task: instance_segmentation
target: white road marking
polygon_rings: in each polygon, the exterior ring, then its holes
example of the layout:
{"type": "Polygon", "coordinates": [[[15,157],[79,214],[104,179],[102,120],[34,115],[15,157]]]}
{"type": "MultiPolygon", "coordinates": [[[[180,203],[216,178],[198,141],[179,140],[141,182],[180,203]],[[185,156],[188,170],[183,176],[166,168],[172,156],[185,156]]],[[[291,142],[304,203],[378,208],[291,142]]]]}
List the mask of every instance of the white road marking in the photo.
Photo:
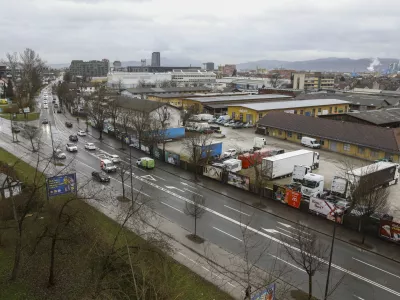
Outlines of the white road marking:
{"type": "Polygon", "coordinates": [[[184,212],[166,203],[161,201],[160,203],[173,209],[181,213],[185,213],[184,212]]]}
{"type": "Polygon", "coordinates": [[[234,288],[235,288],[237,287],[229,282],[227,282],[228,284],[234,288]]]}
{"type": "Polygon", "coordinates": [[[203,197],[204,196],[191,190],[187,188],[184,188],[184,190],[190,192],[199,196],[203,197]]]}
{"type": "Polygon", "coordinates": [[[234,208],[230,207],[226,205],[223,205],[226,207],[230,209],[245,215],[247,216],[251,216],[250,215],[241,211],[234,208]]]}
{"type": "MultiPolygon", "coordinates": [[[[278,227],[277,228],[279,229],[287,232],[292,235],[298,236],[298,234],[296,233],[291,232],[285,229],[278,227]]],[[[295,239],[295,238],[284,233],[280,232],[280,234],[287,236],[291,238],[295,239]]],[[[306,238],[303,236],[300,238],[306,240],[311,241],[310,239],[306,238]]],[[[305,233],[304,231],[303,233],[305,233]]]]}
{"type": "Polygon", "coordinates": [[[218,228],[214,227],[212,228],[217,229],[215,230],[219,231],[237,240],[241,242],[244,242],[242,240],[230,234],[225,232],[218,228]]]}
{"type": "Polygon", "coordinates": [[[183,253],[179,252],[178,253],[184,257],[192,262],[197,265],[200,265],[198,263],[185,255],[183,253]]]}
{"type": "Polygon", "coordinates": [[[364,300],[364,299],[354,294],[353,293],[353,297],[354,297],[360,300],[364,300]]]}
{"type": "Polygon", "coordinates": [[[398,278],[400,279],[400,276],[387,271],[382,269],[370,264],[360,260],[356,258],[352,257],[352,259],[364,264],[376,269],[388,274],[398,278]]]}
{"type": "Polygon", "coordinates": [[[156,182],[157,180],[151,175],[144,175],[140,177],[142,177],[142,178],[154,181],[156,182]]]}
{"type": "Polygon", "coordinates": [[[180,183],[191,188],[197,189],[197,188],[190,185],[184,182],[182,182],[180,183]]]}
{"type": "Polygon", "coordinates": [[[310,235],[311,235],[311,234],[307,232],[301,231],[298,229],[288,224],[283,223],[278,221],[277,223],[278,223],[286,227],[287,228],[293,228],[291,229],[304,233],[302,234],[310,235]]]}
{"type": "Polygon", "coordinates": [[[307,272],[303,269],[281,258],[269,253],[266,253],[269,255],[277,259],[278,260],[283,262],[293,267],[294,268],[295,268],[302,272],[306,273],[307,272]]]}
{"type": "Polygon", "coordinates": [[[260,228],[263,229],[263,230],[268,232],[271,233],[278,233],[278,231],[274,229],[270,229],[260,228]]]}
{"type": "Polygon", "coordinates": [[[165,185],[166,188],[170,189],[174,189],[180,191],[184,193],[186,191],[177,188],[173,186],[169,186],[165,185]]]}

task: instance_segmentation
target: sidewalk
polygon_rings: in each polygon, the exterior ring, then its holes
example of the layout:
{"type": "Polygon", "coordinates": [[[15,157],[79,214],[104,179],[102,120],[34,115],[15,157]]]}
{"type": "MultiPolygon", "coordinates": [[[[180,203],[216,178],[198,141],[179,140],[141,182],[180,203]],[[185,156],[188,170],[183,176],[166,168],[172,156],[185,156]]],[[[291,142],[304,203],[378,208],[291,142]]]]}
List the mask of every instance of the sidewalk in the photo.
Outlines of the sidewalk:
{"type": "MultiPolygon", "coordinates": [[[[260,209],[254,207],[254,203],[259,203],[259,198],[257,195],[226,185],[205,177],[200,176],[200,181],[194,182],[192,173],[186,171],[163,162],[158,162],[158,168],[164,171],[199,185],[214,192],[242,203],[251,206],[256,209],[260,209]]],[[[300,222],[320,233],[328,236],[332,236],[333,226],[332,222],[324,219],[281,204],[278,202],[263,198],[263,202],[267,206],[264,211],[280,218],[285,221],[294,222],[300,222]]],[[[336,238],[341,241],[352,245],[362,251],[367,251],[400,263],[400,249],[397,244],[388,242],[372,236],[366,236],[366,242],[372,249],[363,248],[351,241],[361,241],[362,235],[358,232],[341,226],[337,226],[336,238]]],[[[121,148],[121,142],[112,137],[107,134],[103,133],[103,138],[102,142],[117,149],[121,148]]],[[[97,139],[99,135],[98,131],[91,127],[88,133],[97,139]]],[[[140,150],[134,149],[135,152],[140,150]]]]}

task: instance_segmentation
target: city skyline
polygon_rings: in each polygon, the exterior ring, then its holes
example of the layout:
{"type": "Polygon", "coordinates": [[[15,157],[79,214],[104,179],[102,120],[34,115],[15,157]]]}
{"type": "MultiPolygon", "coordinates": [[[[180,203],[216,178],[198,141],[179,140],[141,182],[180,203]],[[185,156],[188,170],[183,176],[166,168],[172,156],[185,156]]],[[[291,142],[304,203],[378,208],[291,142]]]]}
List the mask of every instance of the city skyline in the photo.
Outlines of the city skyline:
{"type": "Polygon", "coordinates": [[[400,22],[397,17],[400,11],[399,6],[392,0],[366,5],[359,0],[349,1],[323,1],[307,0],[297,3],[288,0],[277,3],[268,3],[252,0],[245,5],[250,9],[241,9],[237,6],[226,5],[226,1],[216,1],[205,0],[200,4],[188,7],[180,0],[173,0],[167,5],[159,0],[148,1],[70,0],[45,0],[35,1],[21,0],[17,3],[10,1],[2,3],[3,15],[1,21],[0,54],[3,58],[6,52],[20,51],[27,47],[34,49],[44,57],[48,63],[66,63],[74,59],[90,60],[94,58],[126,61],[134,59],[149,58],[149,52],[160,51],[163,57],[173,59],[182,58],[201,62],[212,61],[218,64],[242,63],[250,61],[269,59],[296,61],[332,57],[366,58],[371,57],[396,57],[398,45],[396,29],[400,22]],[[381,22],[384,15],[385,22],[381,22]]]}

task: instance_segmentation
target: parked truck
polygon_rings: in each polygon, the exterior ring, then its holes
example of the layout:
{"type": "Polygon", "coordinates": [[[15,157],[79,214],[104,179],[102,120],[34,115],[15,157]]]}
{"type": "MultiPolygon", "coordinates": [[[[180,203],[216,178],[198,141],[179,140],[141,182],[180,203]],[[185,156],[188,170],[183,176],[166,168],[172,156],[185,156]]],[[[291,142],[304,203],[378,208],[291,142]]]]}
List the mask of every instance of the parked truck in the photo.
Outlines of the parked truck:
{"type": "Polygon", "coordinates": [[[293,173],[294,165],[304,165],[310,167],[310,169],[315,169],[319,167],[319,153],[312,151],[303,149],[301,150],[293,151],[269,157],[263,158],[262,163],[262,174],[271,180],[282,177],[288,176],[293,173]]]}
{"type": "Polygon", "coordinates": [[[366,184],[370,188],[372,189],[380,187],[387,186],[398,183],[399,175],[399,164],[390,162],[380,161],[373,164],[366,166],[347,172],[346,176],[349,181],[352,185],[366,184]]]}
{"type": "Polygon", "coordinates": [[[301,191],[303,198],[307,200],[311,198],[312,197],[316,197],[318,198],[323,194],[324,190],[324,176],[317,174],[313,173],[309,173],[304,176],[304,177],[301,183],[301,191]]]}
{"type": "Polygon", "coordinates": [[[295,165],[293,169],[292,178],[292,182],[302,182],[305,175],[311,172],[311,168],[309,166],[301,165],[295,165]]]}
{"type": "Polygon", "coordinates": [[[256,137],[254,139],[253,149],[255,150],[259,149],[258,150],[263,148],[266,144],[266,138],[256,137]]]}
{"type": "Polygon", "coordinates": [[[199,146],[195,146],[202,149],[198,151],[200,152],[201,158],[206,158],[206,157],[210,158],[215,157],[219,158],[221,156],[222,152],[222,142],[214,142],[204,146],[197,145],[199,146]]]}

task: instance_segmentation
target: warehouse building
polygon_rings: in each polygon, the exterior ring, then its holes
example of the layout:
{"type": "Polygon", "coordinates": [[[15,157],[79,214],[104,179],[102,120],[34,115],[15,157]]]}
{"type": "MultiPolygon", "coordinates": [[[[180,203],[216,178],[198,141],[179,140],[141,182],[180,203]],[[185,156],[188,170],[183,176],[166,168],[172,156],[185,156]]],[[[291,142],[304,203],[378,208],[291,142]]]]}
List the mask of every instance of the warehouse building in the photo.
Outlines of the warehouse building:
{"type": "Polygon", "coordinates": [[[174,94],[189,94],[193,95],[195,93],[201,93],[208,92],[211,90],[209,88],[203,87],[171,87],[169,88],[131,88],[124,90],[121,94],[128,97],[137,98],[147,99],[148,95],[157,94],[161,95],[161,94],[165,95],[174,94]]]}
{"type": "MultiPolygon", "coordinates": [[[[280,101],[257,103],[253,103],[233,104],[228,107],[227,113],[234,119],[241,120],[247,122],[254,122],[262,119],[267,113],[274,111],[282,111],[288,113],[316,117],[320,115],[343,113],[348,111],[349,102],[335,99],[313,99],[315,100],[289,101],[280,101]]],[[[276,95],[268,95],[271,96],[278,96],[276,95]]]]}
{"type": "Polygon", "coordinates": [[[263,134],[301,144],[301,138],[305,136],[317,139],[321,145],[322,149],[328,150],[355,157],[368,160],[389,159],[395,162],[399,162],[400,148],[400,128],[387,128],[334,120],[319,118],[310,118],[303,115],[298,115],[281,112],[272,112],[262,118],[257,124],[257,133],[263,134]]]}

